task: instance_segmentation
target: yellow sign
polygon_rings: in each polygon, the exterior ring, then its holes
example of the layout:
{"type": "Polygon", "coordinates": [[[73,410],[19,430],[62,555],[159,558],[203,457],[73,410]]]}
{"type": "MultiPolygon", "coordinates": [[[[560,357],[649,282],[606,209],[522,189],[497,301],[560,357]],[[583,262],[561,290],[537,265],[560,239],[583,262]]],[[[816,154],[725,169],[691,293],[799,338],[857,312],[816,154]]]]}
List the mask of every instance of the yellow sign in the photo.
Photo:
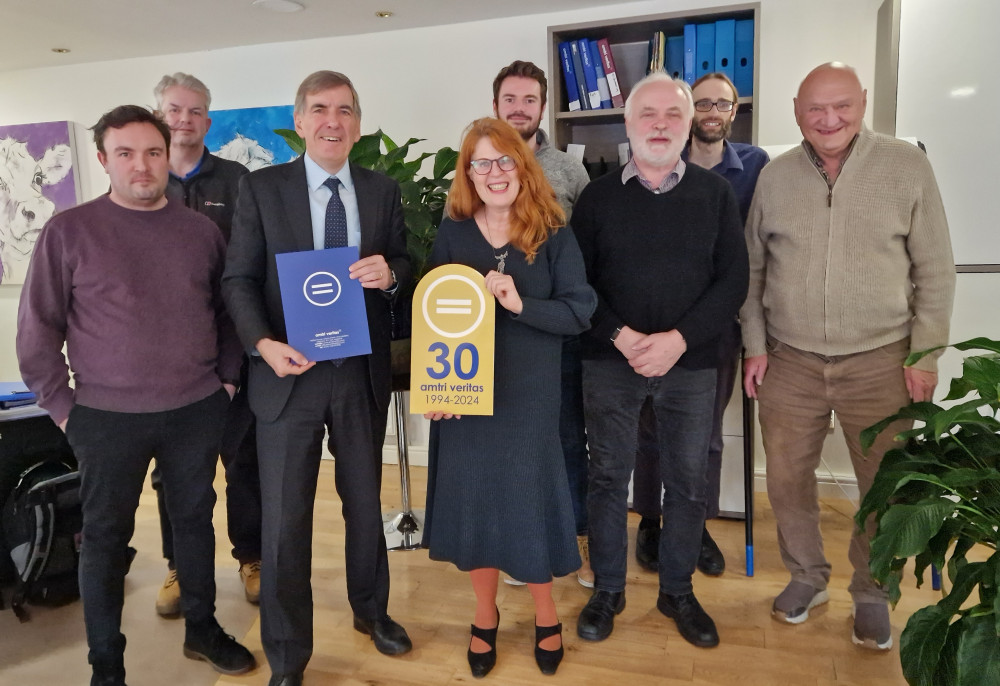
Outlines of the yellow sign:
{"type": "Polygon", "coordinates": [[[438,411],[463,415],[493,415],[494,388],[495,299],[486,289],[483,276],[473,269],[464,265],[448,264],[431,270],[419,283],[414,294],[412,315],[410,411],[416,414],[438,411]]]}

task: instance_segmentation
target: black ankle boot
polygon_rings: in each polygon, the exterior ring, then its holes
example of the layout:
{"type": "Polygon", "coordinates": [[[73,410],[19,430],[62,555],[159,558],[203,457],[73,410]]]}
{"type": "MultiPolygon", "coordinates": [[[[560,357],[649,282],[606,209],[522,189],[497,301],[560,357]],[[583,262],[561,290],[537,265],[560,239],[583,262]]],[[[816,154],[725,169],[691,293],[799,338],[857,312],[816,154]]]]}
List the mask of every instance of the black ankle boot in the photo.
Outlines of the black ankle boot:
{"type": "Polygon", "coordinates": [[[471,638],[467,657],[473,678],[483,678],[492,670],[496,663],[496,641],[499,624],[499,612],[497,608],[497,626],[491,629],[485,629],[478,627],[474,624],[470,625],[472,637],[478,638],[487,644],[490,648],[489,652],[481,653],[473,652],[471,648],[471,638]]]}
{"type": "Polygon", "coordinates": [[[564,649],[562,645],[556,650],[548,650],[541,648],[539,644],[545,639],[557,635],[561,635],[563,625],[559,623],[553,626],[541,627],[535,624],[535,660],[542,674],[551,675],[555,674],[560,663],[564,655],[564,649]]]}

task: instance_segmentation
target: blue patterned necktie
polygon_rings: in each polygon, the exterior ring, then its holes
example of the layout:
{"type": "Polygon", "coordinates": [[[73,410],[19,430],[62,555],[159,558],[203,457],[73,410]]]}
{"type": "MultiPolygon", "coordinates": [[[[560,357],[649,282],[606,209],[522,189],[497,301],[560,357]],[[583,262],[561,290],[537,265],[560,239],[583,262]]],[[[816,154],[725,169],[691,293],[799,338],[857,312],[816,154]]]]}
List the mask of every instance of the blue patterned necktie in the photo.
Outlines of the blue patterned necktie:
{"type": "Polygon", "coordinates": [[[326,210],[325,221],[324,248],[331,248],[344,247],[348,245],[347,223],[345,208],[339,194],[340,179],[334,177],[330,177],[322,184],[331,190],[332,194],[328,202],[326,210]]]}

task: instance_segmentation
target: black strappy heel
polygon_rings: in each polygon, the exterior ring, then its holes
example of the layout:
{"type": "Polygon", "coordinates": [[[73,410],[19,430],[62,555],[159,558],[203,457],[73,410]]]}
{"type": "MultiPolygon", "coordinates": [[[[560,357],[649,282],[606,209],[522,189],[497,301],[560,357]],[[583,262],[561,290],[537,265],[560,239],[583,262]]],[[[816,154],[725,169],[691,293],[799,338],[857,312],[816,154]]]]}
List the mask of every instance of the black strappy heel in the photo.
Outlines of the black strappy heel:
{"type": "Polygon", "coordinates": [[[473,652],[471,648],[471,638],[467,657],[473,678],[483,678],[492,670],[496,663],[496,641],[499,624],[499,612],[497,608],[497,627],[486,629],[478,627],[474,624],[470,625],[471,637],[478,638],[487,644],[490,648],[489,652],[481,653],[473,652]]]}
{"type": "Polygon", "coordinates": [[[564,655],[564,649],[562,645],[556,650],[547,650],[543,649],[538,645],[545,639],[557,635],[561,635],[562,631],[562,624],[559,623],[553,626],[541,627],[535,624],[535,660],[541,672],[547,675],[554,675],[564,655]]]}

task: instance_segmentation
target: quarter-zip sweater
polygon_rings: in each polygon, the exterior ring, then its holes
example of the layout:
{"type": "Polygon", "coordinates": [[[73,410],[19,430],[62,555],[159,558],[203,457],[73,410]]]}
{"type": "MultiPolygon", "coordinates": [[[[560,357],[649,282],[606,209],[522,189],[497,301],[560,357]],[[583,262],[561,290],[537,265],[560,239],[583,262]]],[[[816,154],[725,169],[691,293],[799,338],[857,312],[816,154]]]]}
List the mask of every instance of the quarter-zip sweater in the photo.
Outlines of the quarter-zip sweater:
{"type": "MultiPolygon", "coordinates": [[[[764,355],[767,334],[800,350],[831,356],[869,351],[909,336],[912,352],[947,344],[955,283],[955,271],[946,217],[934,175],[926,155],[916,146],[863,128],[831,189],[802,146],[788,151],[766,166],[759,179],[745,230],[751,267],[748,298],[741,311],[746,356],[764,355]]],[[[936,370],[936,356],[927,356],[915,366],[928,371],[936,370]]]]}

